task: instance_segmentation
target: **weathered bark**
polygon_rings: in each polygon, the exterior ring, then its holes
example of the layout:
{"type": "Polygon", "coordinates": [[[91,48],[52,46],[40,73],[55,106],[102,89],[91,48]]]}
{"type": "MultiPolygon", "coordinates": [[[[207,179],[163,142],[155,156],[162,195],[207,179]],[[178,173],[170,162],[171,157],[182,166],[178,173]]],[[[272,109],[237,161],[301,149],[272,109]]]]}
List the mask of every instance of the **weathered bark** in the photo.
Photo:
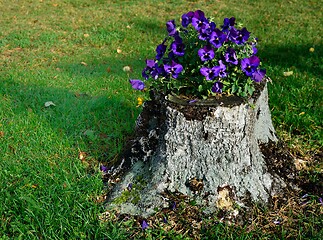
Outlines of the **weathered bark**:
{"type": "Polygon", "coordinates": [[[146,103],[137,121],[137,136],[130,144],[118,165],[109,172],[110,180],[119,175],[120,181],[113,186],[109,196],[108,207],[116,207],[123,213],[146,216],[153,213],[157,209],[170,206],[164,192],[178,192],[196,200],[197,204],[204,207],[206,211],[213,211],[218,208],[232,209],[234,205],[247,206],[252,203],[266,204],[270,201],[271,197],[281,191],[288,185],[286,180],[271,164],[270,160],[264,156],[260,148],[265,148],[269,144],[275,144],[278,140],[275,135],[268,104],[268,96],[267,87],[265,84],[255,98],[248,103],[243,102],[239,99],[229,98],[223,102],[219,100],[211,102],[185,104],[176,99],[168,100],[161,98],[146,103]]]}

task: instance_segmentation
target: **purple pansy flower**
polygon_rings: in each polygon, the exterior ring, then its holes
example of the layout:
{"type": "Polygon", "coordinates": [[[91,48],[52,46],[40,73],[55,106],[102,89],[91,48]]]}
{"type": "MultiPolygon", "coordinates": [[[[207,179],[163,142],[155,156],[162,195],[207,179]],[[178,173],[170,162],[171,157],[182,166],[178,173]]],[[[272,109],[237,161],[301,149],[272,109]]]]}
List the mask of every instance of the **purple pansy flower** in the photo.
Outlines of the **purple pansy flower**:
{"type": "Polygon", "coordinates": [[[174,54],[178,56],[184,56],[185,52],[184,49],[185,51],[185,45],[184,45],[182,40],[178,35],[177,37],[176,35],[175,40],[171,45],[171,48],[174,54]]]}
{"type": "Polygon", "coordinates": [[[216,77],[215,70],[216,70],[215,67],[211,68],[206,67],[202,67],[200,70],[200,73],[204,76],[205,76],[207,81],[212,80],[216,77]]]}
{"type": "Polygon", "coordinates": [[[266,70],[264,69],[258,69],[253,73],[251,78],[256,82],[258,82],[263,81],[261,80],[265,77],[266,73],[266,70]]]}
{"type": "Polygon", "coordinates": [[[260,61],[258,57],[256,56],[252,56],[249,58],[245,58],[241,60],[241,67],[243,71],[244,71],[247,76],[251,77],[253,74],[257,69],[260,63],[260,61]]]}
{"type": "Polygon", "coordinates": [[[145,87],[145,85],[143,81],[135,79],[131,79],[133,80],[129,80],[130,84],[131,84],[133,89],[138,90],[143,90],[145,87]]]}
{"type": "Polygon", "coordinates": [[[147,229],[149,227],[148,223],[144,220],[143,220],[141,225],[142,229],[143,230],[147,229]]]}
{"type": "Polygon", "coordinates": [[[244,42],[248,41],[250,34],[250,33],[245,27],[243,28],[242,28],[239,32],[238,40],[242,42],[242,43],[246,43],[244,42]]]}
{"type": "Polygon", "coordinates": [[[192,21],[192,17],[194,16],[194,12],[191,12],[191,11],[187,13],[182,15],[182,25],[185,29],[192,21]]]}
{"type": "Polygon", "coordinates": [[[176,79],[178,77],[179,73],[181,73],[183,69],[183,66],[182,65],[177,63],[174,61],[172,61],[171,65],[166,64],[164,65],[164,69],[166,72],[167,73],[171,74],[172,77],[176,79]]]}
{"type": "Polygon", "coordinates": [[[212,22],[205,24],[199,31],[199,39],[205,41],[206,41],[210,40],[212,32],[215,30],[216,26],[217,25],[213,22],[212,22]]]}
{"type": "Polygon", "coordinates": [[[167,30],[169,34],[169,36],[174,36],[178,34],[178,33],[176,29],[175,21],[173,20],[171,20],[167,22],[166,25],[167,30]]]}
{"type": "Polygon", "coordinates": [[[215,29],[212,33],[210,39],[210,43],[216,47],[216,48],[220,48],[225,40],[226,40],[227,36],[227,35],[222,32],[218,29],[215,29]]]}
{"type": "Polygon", "coordinates": [[[216,81],[212,87],[211,91],[214,93],[221,93],[222,91],[223,85],[224,84],[220,82],[218,80],[217,83],[216,81]]]}
{"type": "Polygon", "coordinates": [[[156,68],[157,76],[155,77],[159,77],[159,76],[163,77],[167,76],[167,73],[165,72],[164,65],[162,64],[156,68]]]}
{"type": "Polygon", "coordinates": [[[142,77],[147,80],[149,77],[149,73],[150,75],[151,71],[155,64],[155,61],[153,60],[148,60],[147,58],[146,62],[146,66],[143,70],[142,73],[142,77]]]}
{"type": "Polygon", "coordinates": [[[223,78],[227,76],[227,75],[226,71],[225,73],[226,67],[223,63],[222,60],[219,60],[219,66],[215,66],[214,68],[215,74],[216,77],[220,76],[219,77],[223,78]]]}
{"type": "MultiPolygon", "coordinates": [[[[192,93],[195,97],[208,96],[210,92],[219,93],[234,88],[234,81],[238,80],[246,86],[242,91],[235,92],[236,95],[244,97],[252,93],[253,88],[247,88],[252,84],[262,81],[266,76],[266,69],[260,69],[260,60],[256,55],[258,51],[256,38],[250,38],[250,32],[245,28],[236,28],[235,17],[225,18],[222,26],[217,25],[204,15],[204,11],[198,10],[194,12],[190,11],[181,16],[181,26],[177,27],[174,20],[171,20],[166,23],[167,35],[163,42],[156,47],[155,59],[146,60],[146,65],[142,72],[143,80],[133,79],[129,80],[133,88],[139,90],[144,90],[147,86],[146,80],[153,80],[151,86],[161,91],[171,91],[176,88],[182,93],[180,86],[195,87],[192,93]],[[182,78],[184,73],[195,78],[196,70],[200,71],[200,78],[204,78],[212,83],[203,80],[208,87],[203,86],[199,86],[200,83],[195,84],[182,78]],[[181,80],[173,85],[163,80],[172,78],[181,80]],[[244,77],[237,79],[237,75],[241,74],[242,70],[244,77]],[[228,81],[222,81],[222,78],[228,78],[228,81]],[[199,59],[196,59],[196,53],[199,59]]],[[[189,103],[194,103],[196,99],[192,99],[189,103]]]]}
{"type": "Polygon", "coordinates": [[[156,49],[156,54],[157,52],[156,56],[156,60],[160,60],[164,55],[166,51],[167,47],[163,42],[162,44],[158,45],[156,49]]]}
{"type": "Polygon", "coordinates": [[[242,28],[241,30],[238,30],[233,27],[232,27],[229,32],[229,40],[239,45],[243,44],[247,41],[248,41],[250,35],[250,31],[249,33],[246,28],[242,28]]]}
{"type": "Polygon", "coordinates": [[[142,73],[142,77],[147,80],[150,76],[151,75],[155,80],[158,76],[158,70],[157,72],[158,64],[154,61],[156,60],[147,59],[146,62],[146,66],[143,70],[142,73]]]}
{"type": "Polygon", "coordinates": [[[233,27],[235,24],[235,18],[233,17],[229,18],[231,19],[228,18],[224,18],[224,24],[220,27],[222,27],[222,31],[224,32],[228,32],[232,26],[233,27]]]}
{"type": "Polygon", "coordinates": [[[155,60],[151,59],[146,59],[146,67],[151,68],[155,67],[156,63],[155,60]]]}
{"type": "Polygon", "coordinates": [[[198,54],[199,56],[202,61],[207,61],[213,59],[215,55],[214,52],[213,48],[211,46],[207,45],[202,48],[198,50],[198,54]]]}
{"type": "Polygon", "coordinates": [[[200,19],[205,19],[205,15],[203,11],[201,10],[196,10],[194,13],[194,17],[200,19]]]}
{"type": "Polygon", "coordinates": [[[237,65],[238,63],[238,61],[236,53],[234,49],[232,48],[228,48],[228,49],[225,54],[225,61],[232,64],[237,65]]]}
{"type": "Polygon", "coordinates": [[[205,18],[204,13],[203,11],[199,10],[198,10],[194,12],[194,15],[192,19],[192,24],[194,28],[198,31],[203,27],[204,27],[204,25],[208,23],[208,20],[205,18]]]}
{"type": "Polygon", "coordinates": [[[109,170],[108,169],[106,166],[102,165],[100,165],[100,170],[105,173],[109,170]]]}

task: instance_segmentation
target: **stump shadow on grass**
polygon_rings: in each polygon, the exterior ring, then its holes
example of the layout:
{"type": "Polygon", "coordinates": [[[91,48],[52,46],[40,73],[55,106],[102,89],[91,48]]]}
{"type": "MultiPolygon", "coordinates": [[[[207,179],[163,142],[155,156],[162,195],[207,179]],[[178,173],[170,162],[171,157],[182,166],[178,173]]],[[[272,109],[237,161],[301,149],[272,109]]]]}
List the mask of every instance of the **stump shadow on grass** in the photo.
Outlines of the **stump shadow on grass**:
{"type": "MultiPolygon", "coordinates": [[[[128,100],[124,92],[129,92],[129,95],[134,92],[128,81],[132,71],[126,73],[123,69],[124,66],[130,66],[131,69],[138,64],[137,58],[133,57],[129,60],[124,60],[121,55],[117,59],[109,58],[104,58],[99,60],[85,59],[86,65],[78,62],[57,65],[61,71],[72,77],[79,78],[85,78],[89,85],[93,84],[98,88],[103,89],[106,95],[102,96],[81,96],[82,100],[90,102],[91,108],[90,115],[94,120],[91,122],[101,131],[99,134],[102,142],[92,146],[91,148],[93,152],[99,152],[94,155],[99,155],[98,161],[106,163],[115,158],[122,149],[123,146],[132,135],[134,130],[136,117],[139,113],[140,109],[135,107],[137,99],[134,95],[131,100],[128,100]],[[97,82],[103,80],[108,80],[102,82],[99,87],[97,82]]],[[[76,92],[71,93],[75,95],[76,92]]]]}
{"type": "Polygon", "coordinates": [[[32,84],[22,84],[10,79],[4,79],[0,81],[0,93],[12,100],[8,107],[12,109],[12,114],[28,117],[28,114],[35,114],[39,116],[38,121],[44,121],[45,125],[49,125],[54,131],[63,138],[72,138],[75,146],[75,155],[77,158],[79,150],[84,151],[93,156],[96,160],[105,161],[115,154],[121,149],[125,138],[131,134],[132,125],[130,121],[133,117],[135,109],[127,104],[120,98],[116,96],[110,98],[107,96],[91,96],[91,94],[75,92],[62,88],[42,87],[32,84]],[[57,106],[44,107],[46,101],[51,101],[57,106]],[[86,150],[80,148],[84,148],[84,142],[86,150]]]}

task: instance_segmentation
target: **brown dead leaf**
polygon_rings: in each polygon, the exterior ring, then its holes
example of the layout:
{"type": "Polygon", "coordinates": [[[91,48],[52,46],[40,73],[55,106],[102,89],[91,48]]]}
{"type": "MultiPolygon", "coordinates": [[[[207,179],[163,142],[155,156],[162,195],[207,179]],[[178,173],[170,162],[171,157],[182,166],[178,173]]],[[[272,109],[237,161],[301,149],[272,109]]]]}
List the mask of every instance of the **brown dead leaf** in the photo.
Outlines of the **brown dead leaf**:
{"type": "Polygon", "coordinates": [[[295,166],[298,171],[302,170],[306,170],[307,168],[308,162],[302,159],[298,158],[296,158],[294,164],[295,162],[295,166]]]}
{"type": "Polygon", "coordinates": [[[80,151],[78,157],[81,161],[84,161],[86,159],[87,153],[85,152],[80,151]]]}
{"type": "Polygon", "coordinates": [[[226,185],[222,187],[219,187],[218,190],[218,199],[216,203],[216,204],[219,209],[223,209],[232,210],[234,205],[234,201],[232,198],[232,190],[230,186],[226,185]]]}
{"type": "Polygon", "coordinates": [[[109,67],[105,70],[109,73],[111,72],[111,68],[109,67]]]}
{"type": "Polygon", "coordinates": [[[283,75],[286,77],[293,75],[293,71],[286,71],[288,72],[283,72],[283,75]]]}
{"type": "Polygon", "coordinates": [[[89,65],[85,62],[81,62],[80,64],[84,66],[85,66],[89,65]]]}
{"type": "Polygon", "coordinates": [[[4,132],[2,131],[0,131],[0,138],[4,137],[4,132]]]}
{"type": "Polygon", "coordinates": [[[83,35],[85,38],[88,38],[90,35],[86,33],[83,35]]]}
{"type": "Polygon", "coordinates": [[[56,104],[51,101],[48,101],[44,103],[44,106],[47,108],[52,106],[56,106],[56,104]]]}
{"type": "Polygon", "coordinates": [[[122,50],[119,48],[117,48],[117,52],[118,54],[122,53],[122,50]]]}
{"type": "Polygon", "coordinates": [[[129,66],[124,66],[123,69],[124,72],[132,72],[132,68],[129,66]]]}

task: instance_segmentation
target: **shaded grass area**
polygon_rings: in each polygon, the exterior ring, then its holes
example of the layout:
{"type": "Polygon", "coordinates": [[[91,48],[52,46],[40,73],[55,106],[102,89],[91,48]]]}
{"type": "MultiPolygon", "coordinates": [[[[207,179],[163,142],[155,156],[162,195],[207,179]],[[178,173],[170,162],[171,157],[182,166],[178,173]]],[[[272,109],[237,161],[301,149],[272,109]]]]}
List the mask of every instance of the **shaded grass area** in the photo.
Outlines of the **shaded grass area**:
{"type": "Polygon", "coordinates": [[[319,239],[322,235],[317,227],[321,225],[322,207],[318,199],[318,190],[307,199],[309,207],[299,209],[298,203],[282,205],[273,212],[288,210],[282,215],[286,218],[282,225],[273,225],[272,211],[255,210],[250,227],[224,224],[215,216],[203,219],[203,225],[192,233],[189,221],[182,225],[186,215],[177,211],[167,225],[150,223],[148,230],[142,232],[140,224],[143,219],[125,219],[121,221],[100,221],[99,216],[104,210],[99,196],[104,194],[98,162],[106,162],[121,151],[126,138],[132,133],[135,119],[141,108],[136,108],[138,96],[145,97],[144,93],[136,93],[129,88],[128,77],[139,78],[146,58],[154,56],[155,47],[165,36],[165,21],[172,19],[179,21],[181,14],[191,10],[203,9],[207,16],[215,16],[215,22],[220,23],[224,17],[234,16],[259,38],[259,53],[267,72],[274,82],[269,87],[273,121],[279,137],[287,143],[295,157],[300,158],[309,166],[300,173],[304,180],[322,190],[322,67],[322,7],[319,0],[303,1],[214,1],[145,1],[93,1],[0,1],[0,10],[2,14],[0,21],[0,149],[0,233],[2,238],[45,239],[80,238],[105,239],[125,239],[131,237],[153,239],[188,239],[193,237],[207,239],[284,239],[304,235],[304,239],[319,239]],[[134,72],[123,72],[123,66],[130,66],[134,72]],[[44,107],[46,101],[52,101],[56,106],[44,107]],[[290,77],[283,76],[285,71],[294,71],[290,77]],[[85,158],[80,158],[80,152],[86,154],[85,158]]]}

